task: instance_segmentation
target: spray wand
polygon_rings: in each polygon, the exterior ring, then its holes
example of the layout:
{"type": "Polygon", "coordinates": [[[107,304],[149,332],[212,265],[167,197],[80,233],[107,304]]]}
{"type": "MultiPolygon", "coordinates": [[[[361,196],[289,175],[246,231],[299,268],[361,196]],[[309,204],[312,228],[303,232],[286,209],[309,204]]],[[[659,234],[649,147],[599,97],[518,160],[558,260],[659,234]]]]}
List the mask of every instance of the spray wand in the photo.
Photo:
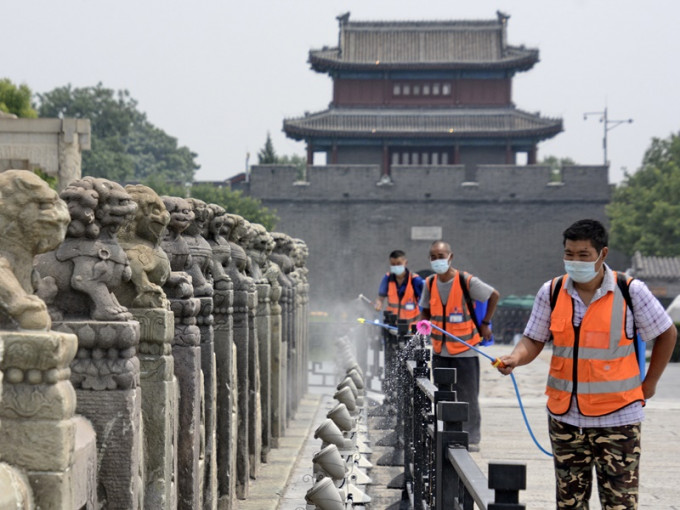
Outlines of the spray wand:
{"type": "Polygon", "coordinates": [[[368,324],[392,330],[397,330],[399,329],[395,326],[386,324],[378,321],[377,319],[372,321],[364,318],[358,318],[357,321],[362,324],[368,324]]]}
{"type": "MultiPolygon", "coordinates": [[[[417,323],[417,332],[423,335],[429,335],[433,328],[472,349],[490,360],[495,368],[504,368],[505,364],[498,358],[493,357],[474,346],[426,320],[422,320],[417,323]]],[[[529,423],[522,401],[517,383],[513,371],[510,375],[512,381],[522,415],[527,429],[533,441],[540,451],[551,457],[554,455],[545,449],[540,445],[533,432],[529,423]]]]}

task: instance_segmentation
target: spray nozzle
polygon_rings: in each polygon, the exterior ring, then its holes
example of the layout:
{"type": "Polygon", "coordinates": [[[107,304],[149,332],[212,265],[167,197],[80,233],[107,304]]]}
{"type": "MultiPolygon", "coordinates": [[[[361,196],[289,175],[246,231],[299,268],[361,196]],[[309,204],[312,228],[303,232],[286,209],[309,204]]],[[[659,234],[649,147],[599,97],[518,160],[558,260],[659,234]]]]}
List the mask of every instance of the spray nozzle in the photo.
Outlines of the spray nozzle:
{"type": "Polygon", "coordinates": [[[426,320],[422,320],[417,323],[416,327],[419,334],[424,335],[430,335],[430,334],[432,330],[432,326],[430,322],[426,320]]]}

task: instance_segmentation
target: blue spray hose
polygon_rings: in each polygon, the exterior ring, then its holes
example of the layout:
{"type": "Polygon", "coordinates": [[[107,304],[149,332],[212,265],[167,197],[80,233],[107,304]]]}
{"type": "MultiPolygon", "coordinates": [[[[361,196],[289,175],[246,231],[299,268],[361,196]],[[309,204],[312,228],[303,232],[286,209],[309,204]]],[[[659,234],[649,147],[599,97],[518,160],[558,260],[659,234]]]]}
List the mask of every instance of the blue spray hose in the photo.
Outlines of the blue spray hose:
{"type": "MultiPolygon", "coordinates": [[[[482,355],[491,361],[493,366],[497,368],[505,366],[499,358],[495,358],[487,353],[429,322],[424,320],[417,323],[418,332],[422,334],[429,334],[431,329],[435,329],[463,344],[482,355]]],[[[542,447],[536,438],[529,423],[522,401],[518,386],[513,372],[510,373],[510,374],[521,412],[527,429],[533,441],[540,451],[551,457],[554,455],[542,447]]]]}

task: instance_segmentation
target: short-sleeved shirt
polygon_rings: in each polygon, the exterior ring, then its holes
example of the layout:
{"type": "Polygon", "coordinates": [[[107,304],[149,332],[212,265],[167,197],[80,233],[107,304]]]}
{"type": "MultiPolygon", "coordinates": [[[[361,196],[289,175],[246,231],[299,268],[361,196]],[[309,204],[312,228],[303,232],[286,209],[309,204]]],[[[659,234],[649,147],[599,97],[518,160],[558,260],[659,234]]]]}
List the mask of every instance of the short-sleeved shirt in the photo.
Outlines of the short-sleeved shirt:
{"type": "MultiPolygon", "coordinates": [[[[673,322],[659,302],[644,283],[635,279],[630,282],[629,290],[633,307],[635,325],[642,340],[646,342],[652,340],[672,326],[673,322]]],[[[551,415],[557,420],[579,427],[608,427],[628,425],[640,422],[644,417],[643,405],[638,401],[620,410],[601,417],[583,416],[579,411],[574,397],[569,411],[564,415],[551,415]]],[[[530,318],[523,334],[532,340],[544,343],[550,339],[550,323],[551,311],[550,302],[551,280],[542,285],[536,296],[530,318]]],[[[565,288],[574,301],[574,325],[580,325],[588,307],[581,299],[570,278],[565,278],[565,288]]],[[[617,285],[613,272],[605,264],[605,272],[603,282],[593,296],[591,303],[603,297],[617,285]]],[[[633,317],[626,313],[626,333],[630,338],[633,334],[633,317]]]]}
{"type": "MultiPolygon", "coordinates": [[[[493,293],[495,289],[481,280],[477,276],[472,276],[469,283],[469,291],[471,299],[477,301],[487,301],[493,293]]],[[[446,282],[442,282],[440,278],[437,278],[437,287],[443,305],[445,306],[452,288],[453,278],[446,282]]],[[[420,309],[430,309],[430,292],[427,284],[425,285],[420,300],[420,309]]],[[[456,357],[477,356],[477,353],[471,349],[466,350],[454,356],[456,357]]],[[[454,357],[443,348],[439,356],[448,357],[454,357]]]]}
{"type": "MultiPolygon", "coordinates": [[[[417,303],[420,300],[424,283],[424,279],[418,275],[414,275],[412,279],[412,283],[416,300],[417,303]]],[[[386,297],[388,293],[388,286],[390,279],[394,280],[396,284],[396,277],[392,274],[386,274],[382,279],[379,288],[378,295],[381,297],[386,297]]],[[[410,271],[406,268],[406,276],[400,285],[397,285],[398,297],[403,298],[409,278],[410,271]]]]}

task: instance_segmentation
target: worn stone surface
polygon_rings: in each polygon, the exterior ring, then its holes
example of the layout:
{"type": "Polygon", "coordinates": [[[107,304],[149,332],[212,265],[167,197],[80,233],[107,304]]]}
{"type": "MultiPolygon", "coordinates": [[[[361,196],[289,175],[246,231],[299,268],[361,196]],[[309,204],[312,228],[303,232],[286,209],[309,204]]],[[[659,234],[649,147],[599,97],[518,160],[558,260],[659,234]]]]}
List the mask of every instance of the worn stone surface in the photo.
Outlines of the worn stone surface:
{"type": "Polygon", "coordinates": [[[170,276],[170,261],[160,246],[164,231],[171,217],[161,199],[152,189],[142,185],[128,185],[125,189],[137,206],[134,218],[125,225],[119,234],[119,242],[128,257],[131,270],[131,278],[115,289],[115,293],[121,304],[130,308],[156,308],[167,309],[169,305],[162,287],[170,276]]]}
{"type": "Polygon", "coordinates": [[[0,115],[0,172],[9,168],[20,168],[26,170],[39,168],[50,176],[57,177],[57,186],[60,191],[69,183],[81,177],[81,151],[90,149],[91,128],[89,119],[77,118],[43,118],[31,119],[0,115]],[[13,166],[20,161],[24,166],[13,166]]]}
{"type": "MultiPolygon", "coordinates": [[[[261,437],[262,426],[261,409],[259,349],[259,345],[257,330],[257,309],[258,303],[257,282],[261,276],[258,268],[247,254],[251,224],[247,220],[243,220],[243,229],[235,230],[236,238],[239,248],[245,252],[245,271],[254,283],[248,290],[248,311],[247,315],[248,335],[248,398],[250,402],[248,428],[248,441],[250,478],[257,478],[261,461],[261,450],[262,446],[261,437]]],[[[232,254],[237,252],[237,248],[232,248],[232,254]]]]}
{"type": "Polygon", "coordinates": [[[203,379],[202,422],[201,448],[200,452],[201,488],[203,500],[203,508],[210,510],[214,509],[217,480],[217,470],[215,453],[216,445],[216,417],[215,413],[216,381],[216,366],[214,350],[213,319],[213,289],[211,273],[212,259],[212,249],[206,238],[213,212],[204,201],[192,198],[188,199],[194,213],[194,219],[184,231],[182,235],[187,242],[191,256],[192,263],[188,270],[194,286],[194,296],[200,299],[201,305],[197,320],[201,337],[201,363],[203,379]]]}
{"type": "Polygon", "coordinates": [[[85,177],[70,184],[60,195],[68,205],[71,219],[64,242],[57,249],[36,258],[36,265],[42,278],[40,294],[48,305],[53,319],[68,320],[87,318],[106,321],[127,321],[133,317],[118,301],[112,290],[131,278],[131,270],[125,252],[118,242],[117,234],[121,227],[134,216],[137,206],[121,186],[114,182],[99,178],[85,177]]]}
{"type": "Polygon", "coordinates": [[[31,172],[20,170],[8,170],[0,174],[0,329],[49,329],[51,323],[45,304],[41,299],[34,295],[34,282],[36,278],[32,264],[34,256],[55,249],[64,239],[69,219],[67,206],[43,180],[31,172]]]}
{"type": "Polygon", "coordinates": [[[32,510],[34,506],[33,498],[26,475],[20,470],[6,463],[0,462],[0,508],[14,509],[19,510],[32,510]]]}
{"type": "Polygon", "coordinates": [[[99,503],[104,508],[112,510],[134,510],[143,508],[143,486],[141,476],[141,393],[139,388],[122,390],[108,391],[77,390],[77,411],[91,421],[97,436],[98,469],[97,476],[98,483],[97,488],[99,503]]]}
{"type": "Polygon", "coordinates": [[[143,442],[145,478],[144,501],[144,508],[176,508],[176,481],[177,477],[175,452],[177,447],[178,407],[178,390],[177,380],[174,375],[174,359],[171,354],[171,346],[174,335],[174,316],[168,309],[130,309],[140,324],[140,386],[142,390],[142,415],[144,434],[143,442]]]}
{"type": "Polygon", "coordinates": [[[226,237],[228,230],[226,211],[218,205],[210,204],[211,216],[206,236],[212,252],[210,271],[214,292],[213,299],[214,311],[214,348],[216,364],[216,447],[215,455],[217,466],[217,505],[218,509],[230,509],[236,497],[236,445],[237,427],[236,382],[237,378],[233,337],[233,302],[234,298],[233,283],[229,275],[231,260],[231,247],[226,237]]]}
{"type": "Polygon", "coordinates": [[[174,360],[174,372],[179,384],[178,435],[176,456],[178,476],[177,480],[178,502],[178,509],[201,509],[202,501],[203,473],[205,446],[203,403],[203,376],[201,370],[201,333],[197,319],[203,306],[201,299],[194,297],[193,278],[190,273],[200,272],[199,279],[203,273],[193,261],[188,236],[182,235],[191,226],[196,216],[191,203],[184,198],[163,196],[162,199],[170,215],[167,232],[160,245],[169,257],[172,272],[164,288],[169,299],[175,320],[174,344],[172,349],[174,360]]]}

